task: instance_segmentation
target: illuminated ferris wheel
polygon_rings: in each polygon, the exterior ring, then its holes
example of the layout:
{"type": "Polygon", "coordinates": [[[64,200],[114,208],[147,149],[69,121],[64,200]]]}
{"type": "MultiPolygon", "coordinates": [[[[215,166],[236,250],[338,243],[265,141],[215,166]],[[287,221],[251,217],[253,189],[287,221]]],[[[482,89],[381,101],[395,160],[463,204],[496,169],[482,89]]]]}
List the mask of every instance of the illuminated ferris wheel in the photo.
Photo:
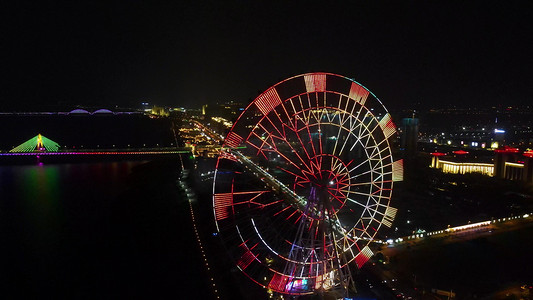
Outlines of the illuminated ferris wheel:
{"type": "Polygon", "coordinates": [[[287,79],[271,87],[255,99],[240,116],[227,136],[217,163],[213,187],[213,207],[217,228],[238,268],[252,280],[275,293],[298,295],[321,293],[335,293],[342,297],[352,288],[353,282],[350,266],[360,268],[373,254],[370,246],[382,224],[390,228],[397,210],[389,205],[394,181],[402,180],[402,161],[393,161],[389,140],[396,130],[389,114],[380,101],[367,89],[353,80],[339,75],[327,73],[309,73],[287,79]]]}

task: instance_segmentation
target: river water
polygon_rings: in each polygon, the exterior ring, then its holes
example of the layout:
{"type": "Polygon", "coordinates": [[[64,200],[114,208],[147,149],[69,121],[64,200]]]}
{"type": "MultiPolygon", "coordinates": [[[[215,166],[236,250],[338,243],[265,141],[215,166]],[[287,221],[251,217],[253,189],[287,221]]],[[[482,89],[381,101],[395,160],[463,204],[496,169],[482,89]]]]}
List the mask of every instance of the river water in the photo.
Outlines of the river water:
{"type": "Polygon", "coordinates": [[[192,290],[201,299],[212,298],[195,237],[192,228],[188,204],[176,188],[175,181],[178,171],[177,162],[171,158],[149,162],[139,161],[105,162],[70,164],[0,166],[0,292],[3,298],[53,298],[60,297],[84,299],[93,298],[182,298],[192,290]]]}

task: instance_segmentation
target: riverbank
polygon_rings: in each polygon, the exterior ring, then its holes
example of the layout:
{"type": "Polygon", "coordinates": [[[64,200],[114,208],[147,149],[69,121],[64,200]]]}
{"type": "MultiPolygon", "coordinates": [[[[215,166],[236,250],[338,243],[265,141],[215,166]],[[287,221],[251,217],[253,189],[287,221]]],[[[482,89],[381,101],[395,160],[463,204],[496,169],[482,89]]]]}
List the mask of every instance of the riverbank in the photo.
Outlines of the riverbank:
{"type": "Polygon", "coordinates": [[[533,275],[531,268],[523,267],[529,264],[530,259],[530,250],[533,246],[533,242],[530,237],[533,233],[533,223],[525,221],[514,221],[500,225],[493,225],[485,230],[459,233],[437,238],[429,238],[393,247],[386,247],[381,250],[385,264],[377,262],[375,266],[369,266],[375,272],[379,272],[382,280],[398,280],[393,285],[399,289],[411,290],[420,295],[426,294],[428,299],[434,299],[430,290],[453,291],[458,299],[502,299],[494,298],[498,291],[530,282],[533,275]]]}

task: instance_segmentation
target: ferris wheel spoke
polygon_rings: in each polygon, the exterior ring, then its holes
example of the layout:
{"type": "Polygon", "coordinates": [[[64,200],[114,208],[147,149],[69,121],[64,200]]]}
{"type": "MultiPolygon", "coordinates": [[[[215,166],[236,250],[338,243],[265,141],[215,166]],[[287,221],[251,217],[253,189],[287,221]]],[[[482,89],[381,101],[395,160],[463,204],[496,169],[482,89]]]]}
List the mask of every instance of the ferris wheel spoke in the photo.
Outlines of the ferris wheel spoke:
{"type": "MultiPolygon", "coordinates": [[[[272,148],[275,153],[276,153],[288,163],[296,168],[296,169],[301,170],[301,166],[300,166],[286,156],[281,152],[279,151],[275,145],[273,146],[265,142],[263,145],[267,144],[268,145],[272,148]]],[[[247,141],[248,144],[257,149],[258,149],[258,153],[264,151],[268,150],[258,147],[249,141],[247,141]]],[[[306,165],[304,166],[308,169],[310,168],[306,165]]],[[[269,148],[268,151],[271,151],[269,148]]],[[[268,160],[268,158],[264,157],[268,160]]]]}
{"type": "MultiPolygon", "coordinates": [[[[380,123],[378,123],[374,125],[371,130],[369,130],[366,136],[366,144],[365,142],[364,147],[367,147],[370,140],[372,140],[374,137],[374,133],[376,129],[381,128],[379,124],[380,123]]],[[[381,141],[383,142],[387,140],[385,139],[381,141]]]]}
{"type": "Polygon", "coordinates": [[[373,179],[372,181],[361,182],[349,183],[346,184],[346,188],[347,186],[348,188],[354,186],[369,186],[373,184],[374,183],[373,179]]]}
{"type": "MultiPolygon", "coordinates": [[[[332,155],[337,155],[343,153],[345,146],[346,148],[347,143],[351,136],[350,132],[353,130],[344,126],[344,123],[337,123],[339,124],[335,124],[338,128],[337,135],[335,138],[335,143],[332,151],[332,155]],[[349,133],[347,134],[346,134],[344,140],[340,149],[337,154],[338,143],[342,136],[340,134],[344,132],[349,133]]],[[[356,143],[358,139],[356,138],[356,143]]]]}
{"type": "Polygon", "coordinates": [[[323,150],[323,145],[322,138],[323,134],[321,128],[320,123],[318,124],[319,130],[318,128],[319,133],[318,135],[319,145],[320,155],[323,155],[324,151],[323,150]]]}
{"type": "MultiPolygon", "coordinates": [[[[288,126],[284,121],[283,123],[289,128],[295,128],[295,125],[292,118],[287,110],[286,103],[288,102],[284,102],[282,105],[283,111],[285,112],[285,116],[287,117],[288,126]]],[[[291,104],[292,106],[292,101],[291,104]]],[[[293,108],[294,110],[294,107],[293,108]]]]}
{"type": "MultiPolygon", "coordinates": [[[[354,134],[355,130],[359,130],[357,129],[363,126],[360,124],[359,124],[354,128],[351,127],[353,126],[350,126],[347,137],[347,138],[344,139],[344,142],[339,152],[339,153],[343,153],[348,141],[352,136],[356,139],[350,149],[350,151],[355,147],[353,146],[358,144],[356,143],[362,143],[360,142],[360,138],[359,136],[354,134]]],[[[350,123],[352,119],[350,117],[350,123]]],[[[336,155],[336,153],[333,154],[336,155]]]]}
{"type": "MultiPolygon", "coordinates": [[[[368,158],[362,161],[361,162],[350,169],[348,171],[349,174],[351,174],[355,172],[358,168],[362,167],[370,161],[368,158]]],[[[356,175],[352,176],[352,179],[354,176],[356,175]]]]}
{"type": "MultiPolygon", "coordinates": [[[[362,175],[363,175],[369,172],[379,170],[377,169],[382,169],[388,165],[381,165],[378,163],[380,163],[385,159],[387,159],[391,157],[390,153],[383,157],[381,155],[382,151],[383,152],[387,150],[380,150],[377,148],[373,148],[378,150],[377,152],[373,152],[369,157],[358,164],[351,169],[350,168],[349,173],[352,173],[359,168],[362,167],[367,164],[371,164],[371,169],[363,173],[359,173],[354,176],[362,175]],[[373,160],[374,162],[375,160],[378,164],[376,164],[372,165],[373,160]]],[[[353,176],[352,176],[353,179],[355,177],[353,176]]]]}
{"type": "Polygon", "coordinates": [[[316,149],[314,145],[313,139],[310,131],[310,127],[308,123],[307,126],[305,128],[307,132],[309,138],[309,142],[311,145],[313,152],[313,157],[317,157],[317,154],[316,149]]]}
{"type": "Polygon", "coordinates": [[[361,122],[359,127],[357,136],[361,142],[362,147],[364,148],[368,147],[368,143],[370,139],[374,137],[374,131],[379,128],[380,128],[378,121],[376,120],[374,115],[369,112],[365,115],[365,119],[367,114],[371,116],[369,120],[368,120],[366,124],[364,121],[361,122]]]}
{"type": "MultiPolygon", "coordinates": [[[[312,172],[312,169],[300,155],[296,149],[293,146],[287,139],[286,136],[279,136],[271,135],[271,136],[276,138],[281,141],[291,149],[294,154],[308,171],[312,172]]],[[[280,152],[273,139],[274,138],[271,138],[274,149],[277,154],[288,159],[284,154],[280,152]]],[[[299,168],[295,163],[290,163],[296,166],[299,168]]]]}
{"type": "Polygon", "coordinates": [[[337,196],[330,191],[328,189],[328,192],[334,199],[338,201],[341,205],[344,204],[344,201],[343,201],[337,196]]]}
{"type": "Polygon", "coordinates": [[[258,157],[260,153],[261,154],[266,158],[266,156],[264,153],[264,152],[270,150],[265,148],[265,145],[271,148],[273,148],[273,146],[270,142],[269,144],[268,141],[269,137],[271,140],[271,136],[270,134],[267,138],[263,138],[263,136],[259,136],[256,132],[252,132],[252,136],[253,134],[260,142],[261,140],[261,145],[259,146],[254,145],[249,139],[245,142],[251,145],[255,148],[257,149],[256,157],[257,155],[258,157]]]}
{"type": "MultiPolygon", "coordinates": [[[[352,238],[353,242],[357,243],[356,244],[360,242],[361,237],[365,234],[366,229],[364,228],[359,228],[358,226],[354,226],[351,230],[347,232],[347,236],[352,238]]],[[[363,225],[362,227],[364,227],[363,225]]]]}
{"type": "Polygon", "coordinates": [[[385,216],[385,212],[383,212],[379,211],[378,206],[379,201],[377,201],[374,199],[372,200],[376,202],[373,204],[363,204],[356,201],[350,198],[346,198],[351,202],[354,203],[364,208],[368,213],[373,215],[377,214],[383,217],[385,216]]]}
{"type": "Polygon", "coordinates": [[[345,240],[345,241],[349,241],[345,243],[344,248],[348,248],[349,249],[351,254],[352,254],[352,257],[354,257],[357,255],[352,251],[354,251],[353,247],[354,245],[357,249],[357,252],[361,252],[361,248],[360,248],[356,239],[350,238],[348,234],[344,236],[345,240]]]}
{"type": "Polygon", "coordinates": [[[378,220],[373,217],[376,215],[380,215],[382,217],[386,216],[385,215],[385,213],[380,211],[376,208],[372,208],[377,206],[375,205],[377,204],[372,204],[374,205],[369,205],[367,209],[372,216],[372,218],[378,222],[379,222],[378,220]]]}
{"type": "MultiPolygon", "coordinates": [[[[269,116],[271,114],[268,114],[264,115],[264,117],[276,131],[280,136],[283,136],[283,134],[278,127],[279,126],[276,126],[272,120],[271,120],[269,116]]],[[[273,112],[276,116],[277,115],[274,109],[273,112]]]]}
{"type": "MultiPolygon", "coordinates": [[[[377,202],[374,197],[376,196],[370,193],[365,193],[353,191],[346,191],[347,194],[351,194],[356,195],[363,196],[367,197],[367,200],[371,200],[375,202],[377,202]]],[[[360,203],[353,199],[349,198],[346,198],[350,201],[359,205],[363,207],[368,208],[369,205],[360,203]]],[[[378,198],[382,198],[384,197],[380,197],[378,198]]]]}
{"type": "Polygon", "coordinates": [[[359,144],[362,148],[367,149],[368,140],[371,136],[371,134],[367,132],[363,133],[359,132],[359,133],[356,137],[355,135],[356,141],[357,142],[354,142],[349,150],[350,151],[351,151],[359,144]]]}
{"type": "MultiPolygon", "coordinates": [[[[359,136],[361,135],[361,130],[363,127],[364,122],[359,119],[360,115],[364,108],[364,106],[360,105],[355,117],[353,112],[356,106],[354,104],[350,113],[346,113],[348,114],[348,121],[349,127],[348,132],[352,133],[358,131],[358,136],[356,136],[357,140],[359,140],[359,136]]],[[[340,153],[342,153],[346,144],[348,140],[348,139],[349,138],[345,139],[344,143],[340,151],[340,153]]]]}
{"type": "Polygon", "coordinates": [[[309,128],[306,128],[307,130],[308,135],[310,139],[309,143],[311,144],[311,148],[313,151],[313,156],[312,158],[308,151],[307,152],[307,148],[304,144],[299,134],[299,131],[297,134],[300,144],[306,153],[308,155],[311,166],[314,166],[315,170],[321,170],[321,164],[319,159],[320,157],[321,156],[317,155],[313,140],[312,140],[309,128]]]}
{"type": "MultiPolygon", "coordinates": [[[[359,206],[360,206],[366,209],[367,207],[367,205],[359,202],[359,201],[353,199],[349,197],[345,198],[350,202],[358,205],[359,206]]],[[[360,193],[351,192],[351,193],[359,195],[368,196],[368,194],[360,193]]]]}
{"type": "MultiPolygon", "coordinates": [[[[276,149],[276,153],[282,157],[283,157],[288,161],[295,167],[298,169],[303,171],[303,168],[295,163],[291,161],[282,153],[276,149]]],[[[311,166],[307,165],[301,157],[295,152],[296,156],[298,157],[300,161],[307,171],[311,173],[313,172],[311,166]]]]}
{"type": "Polygon", "coordinates": [[[341,133],[343,129],[343,127],[342,126],[338,126],[338,130],[337,135],[335,139],[335,142],[332,152],[333,155],[336,155],[336,151],[339,139],[340,139],[341,133]]]}
{"type": "MultiPolygon", "coordinates": [[[[296,178],[300,180],[300,182],[307,183],[309,182],[309,178],[306,176],[299,175],[295,173],[284,168],[278,166],[277,168],[287,173],[288,174],[292,175],[296,178]]],[[[301,173],[304,175],[305,175],[305,173],[301,173]]]]}
{"type": "Polygon", "coordinates": [[[374,145],[376,146],[370,146],[367,148],[371,148],[373,152],[369,157],[370,160],[376,160],[382,161],[390,157],[391,157],[390,151],[386,148],[380,148],[379,145],[374,145]],[[384,151],[385,153],[386,155],[383,155],[384,151]],[[385,152],[390,152],[388,153],[385,152]]]}
{"type": "Polygon", "coordinates": [[[307,152],[307,148],[304,144],[300,136],[298,131],[295,131],[295,135],[297,136],[298,142],[299,142],[307,157],[310,162],[312,161],[312,159],[308,151],[307,152]]]}
{"type": "MultiPolygon", "coordinates": [[[[278,120],[279,120],[281,127],[282,132],[283,130],[282,136],[286,137],[286,134],[285,127],[291,128],[289,127],[288,127],[286,122],[283,120],[282,119],[278,112],[274,110],[274,113],[278,120]]],[[[283,108],[288,118],[287,120],[290,124],[291,120],[290,117],[289,117],[284,104],[279,105],[283,108]]]]}
{"type": "MultiPolygon", "coordinates": [[[[386,144],[388,142],[387,139],[382,139],[382,140],[376,143],[375,143],[374,147],[380,147],[382,143],[383,144],[386,144]]],[[[369,143],[370,139],[368,139],[367,144],[364,146],[368,146],[368,141],[369,143]]],[[[386,149],[385,147],[384,149],[386,149]]]]}

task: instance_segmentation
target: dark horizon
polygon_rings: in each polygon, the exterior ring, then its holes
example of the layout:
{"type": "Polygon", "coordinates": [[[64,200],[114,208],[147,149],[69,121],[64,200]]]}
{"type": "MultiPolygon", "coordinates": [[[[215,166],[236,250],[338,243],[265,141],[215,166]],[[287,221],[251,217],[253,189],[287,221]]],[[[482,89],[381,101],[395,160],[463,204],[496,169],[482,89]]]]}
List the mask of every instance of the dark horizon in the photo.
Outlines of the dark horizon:
{"type": "Polygon", "coordinates": [[[160,4],[155,5],[137,1],[126,5],[115,2],[82,2],[49,4],[24,2],[11,3],[4,10],[5,27],[3,64],[6,77],[0,97],[0,110],[18,109],[27,110],[39,105],[73,105],[111,107],[132,107],[144,102],[157,105],[195,107],[205,103],[231,100],[248,102],[269,87],[290,76],[308,72],[331,72],[353,78],[367,87],[390,108],[409,107],[418,104],[429,107],[499,105],[529,105],[533,91],[529,72],[533,64],[533,26],[530,21],[530,6],[525,2],[446,2],[366,3],[334,4],[293,2],[277,5],[270,3],[205,2],[160,4]]]}

